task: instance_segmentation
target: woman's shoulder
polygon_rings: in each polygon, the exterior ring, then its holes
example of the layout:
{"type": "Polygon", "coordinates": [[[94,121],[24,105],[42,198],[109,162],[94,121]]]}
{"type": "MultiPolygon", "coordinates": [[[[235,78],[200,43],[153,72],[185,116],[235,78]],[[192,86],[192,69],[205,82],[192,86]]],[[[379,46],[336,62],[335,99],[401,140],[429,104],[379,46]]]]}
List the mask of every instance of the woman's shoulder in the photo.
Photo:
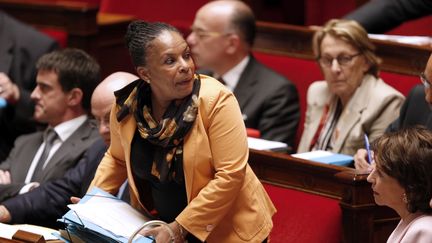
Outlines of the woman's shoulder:
{"type": "Polygon", "coordinates": [[[369,75],[365,78],[369,79],[369,83],[371,83],[372,84],[370,88],[371,91],[375,93],[381,97],[386,96],[395,96],[404,97],[403,94],[390,85],[380,78],[377,78],[371,75],[369,75]]]}
{"type": "Polygon", "coordinates": [[[232,94],[224,85],[214,78],[206,75],[199,74],[201,82],[200,93],[199,98],[202,99],[214,99],[221,96],[226,95],[232,94]]]}
{"type": "Polygon", "coordinates": [[[320,103],[320,101],[325,102],[329,99],[328,98],[331,94],[328,88],[327,82],[325,81],[314,81],[309,87],[307,93],[307,99],[308,103],[316,103],[316,102],[320,103]]]}
{"type": "Polygon", "coordinates": [[[405,239],[403,240],[412,238],[412,239],[416,241],[410,241],[413,242],[426,242],[424,241],[422,240],[428,240],[427,242],[431,242],[432,240],[432,227],[431,229],[432,221],[432,215],[421,215],[412,221],[410,225],[404,238],[405,239]]]}
{"type": "Polygon", "coordinates": [[[429,227],[432,225],[432,215],[424,214],[418,217],[414,220],[413,220],[412,224],[420,227],[426,224],[430,230],[432,234],[432,228],[429,227]]]}

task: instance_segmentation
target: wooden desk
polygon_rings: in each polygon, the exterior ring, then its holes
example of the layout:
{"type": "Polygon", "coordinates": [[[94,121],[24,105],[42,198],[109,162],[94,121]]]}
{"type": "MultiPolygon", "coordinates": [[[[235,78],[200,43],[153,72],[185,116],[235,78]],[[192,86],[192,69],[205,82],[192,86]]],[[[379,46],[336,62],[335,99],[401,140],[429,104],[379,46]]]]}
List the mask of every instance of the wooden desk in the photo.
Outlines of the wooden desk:
{"type": "MultiPolygon", "coordinates": [[[[315,31],[307,27],[265,22],[257,22],[257,32],[254,47],[258,51],[306,59],[314,59],[312,48],[312,38],[315,31]]],[[[410,75],[417,75],[424,70],[428,59],[432,51],[432,47],[428,46],[421,46],[405,44],[395,42],[378,40],[372,40],[377,48],[376,52],[378,56],[382,58],[383,62],[380,68],[384,71],[410,75]]]]}
{"type": "Polygon", "coordinates": [[[391,208],[377,206],[374,202],[371,186],[366,180],[367,175],[355,169],[346,167],[322,164],[310,161],[295,158],[286,154],[254,150],[250,150],[249,163],[261,181],[272,184],[339,200],[339,204],[342,211],[342,216],[343,242],[385,242],[390,234],[396,226],[399,220],[398,216],[391,208]]]}
{"type": "Polygon", "coordinates": [[[96,58],[101,66],[103,78],[115,71],[123,71],[134,72],[124,41],[124,37],[128,24],[135,19],[134,16],[126,15],[119,15],[99,13],[99,6],[95,4],[90,4],[85,2],[71,1],[39,1],[17,0],[0,0],[0,9],[20,20],[36,27],[50,28],[65,31],[68,36],[68,47],[74,47],[83,49],[96,58]]]}

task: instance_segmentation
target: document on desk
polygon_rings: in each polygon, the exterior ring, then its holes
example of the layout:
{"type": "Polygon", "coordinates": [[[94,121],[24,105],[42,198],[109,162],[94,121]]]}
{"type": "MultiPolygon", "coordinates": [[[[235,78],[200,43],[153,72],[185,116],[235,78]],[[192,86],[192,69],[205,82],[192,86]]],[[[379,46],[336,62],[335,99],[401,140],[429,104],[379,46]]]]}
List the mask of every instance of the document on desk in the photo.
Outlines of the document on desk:
{"type": "MultiPolygon", "coordinates": [[[[66,223],[72,223],[68,227],[80,237],[82,236],[89,240],[89,237],[97,236],[109,240],[111,242],[126,242],[133,232],[149,220],[149,219],[140,213],[125,202],[97,188],[94,188],[78,204],[67,205],[71,210],[66,214],[63,217],[62,221],[66,221],[66,223]]],[[[142,240],[139,242],[152,242],[151,238],[146,240],[142,240]]]]}
{"type": "Polygon", "coordinates": [[[248,147],[252,149],[261,150],[280,151],[287,151],[288,149],[288,147],[286,143],[276,141],[272,141],[263,139],[248,137],[248,147]]]}
{"type": "Polygon", "coordinates": [[[293,154],[291,156],[298,158],[309,160],[322,163],[329,164],[344,166],[346,166],[350,165],[353,161],[353,156],[343,154],[333,153],[329,151],[317,150],[315,151],[307,152],[303,153],[293,154]]]}

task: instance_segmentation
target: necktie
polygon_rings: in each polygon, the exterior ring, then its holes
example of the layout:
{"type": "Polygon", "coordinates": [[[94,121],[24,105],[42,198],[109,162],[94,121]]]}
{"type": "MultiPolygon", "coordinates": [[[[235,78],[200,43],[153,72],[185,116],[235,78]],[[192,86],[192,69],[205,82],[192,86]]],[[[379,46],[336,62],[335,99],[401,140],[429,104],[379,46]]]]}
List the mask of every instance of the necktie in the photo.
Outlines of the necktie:
{"type": "Polygon", "coordinates": [[[57,137],[57,133],[51,128],[49,128],[44,134],[45,147],[44,148],[40,158],[39,159],[37,165],[35,169],[32,177],[32,181],[36,181],[34,180],[38,178],[42,172],[48,156],[54,142],[57,137]]]}

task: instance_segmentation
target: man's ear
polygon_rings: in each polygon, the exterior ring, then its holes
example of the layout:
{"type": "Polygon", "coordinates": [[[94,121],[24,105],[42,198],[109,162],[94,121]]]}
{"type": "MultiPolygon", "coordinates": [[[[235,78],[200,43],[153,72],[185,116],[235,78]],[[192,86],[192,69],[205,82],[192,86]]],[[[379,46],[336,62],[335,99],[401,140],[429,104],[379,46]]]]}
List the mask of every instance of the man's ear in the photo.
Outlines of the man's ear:
{"type": "Polygon", "coordinates": [[[239,47],[241,41],[239,36],[236,34],[229,34],[228,38],[227,36],[227,42],[228,40],[226,51],[228,54],[232,54],[236,52],[239,47]]]}
{"type": "Polygon", "coordinates": [[[81,89],[77,88],[73,88],[72,90],[68,92],[68,104],[71,106],[76,106],[81,104],[83,100],[83,91],[81,89]]]}
{"type": "Polygon", "coordinates": [[[147,82],[149,82],[151,79],[147,68],[143,66],[138,66],[136,69],[138,76],[143,80],[147,82]]]}

